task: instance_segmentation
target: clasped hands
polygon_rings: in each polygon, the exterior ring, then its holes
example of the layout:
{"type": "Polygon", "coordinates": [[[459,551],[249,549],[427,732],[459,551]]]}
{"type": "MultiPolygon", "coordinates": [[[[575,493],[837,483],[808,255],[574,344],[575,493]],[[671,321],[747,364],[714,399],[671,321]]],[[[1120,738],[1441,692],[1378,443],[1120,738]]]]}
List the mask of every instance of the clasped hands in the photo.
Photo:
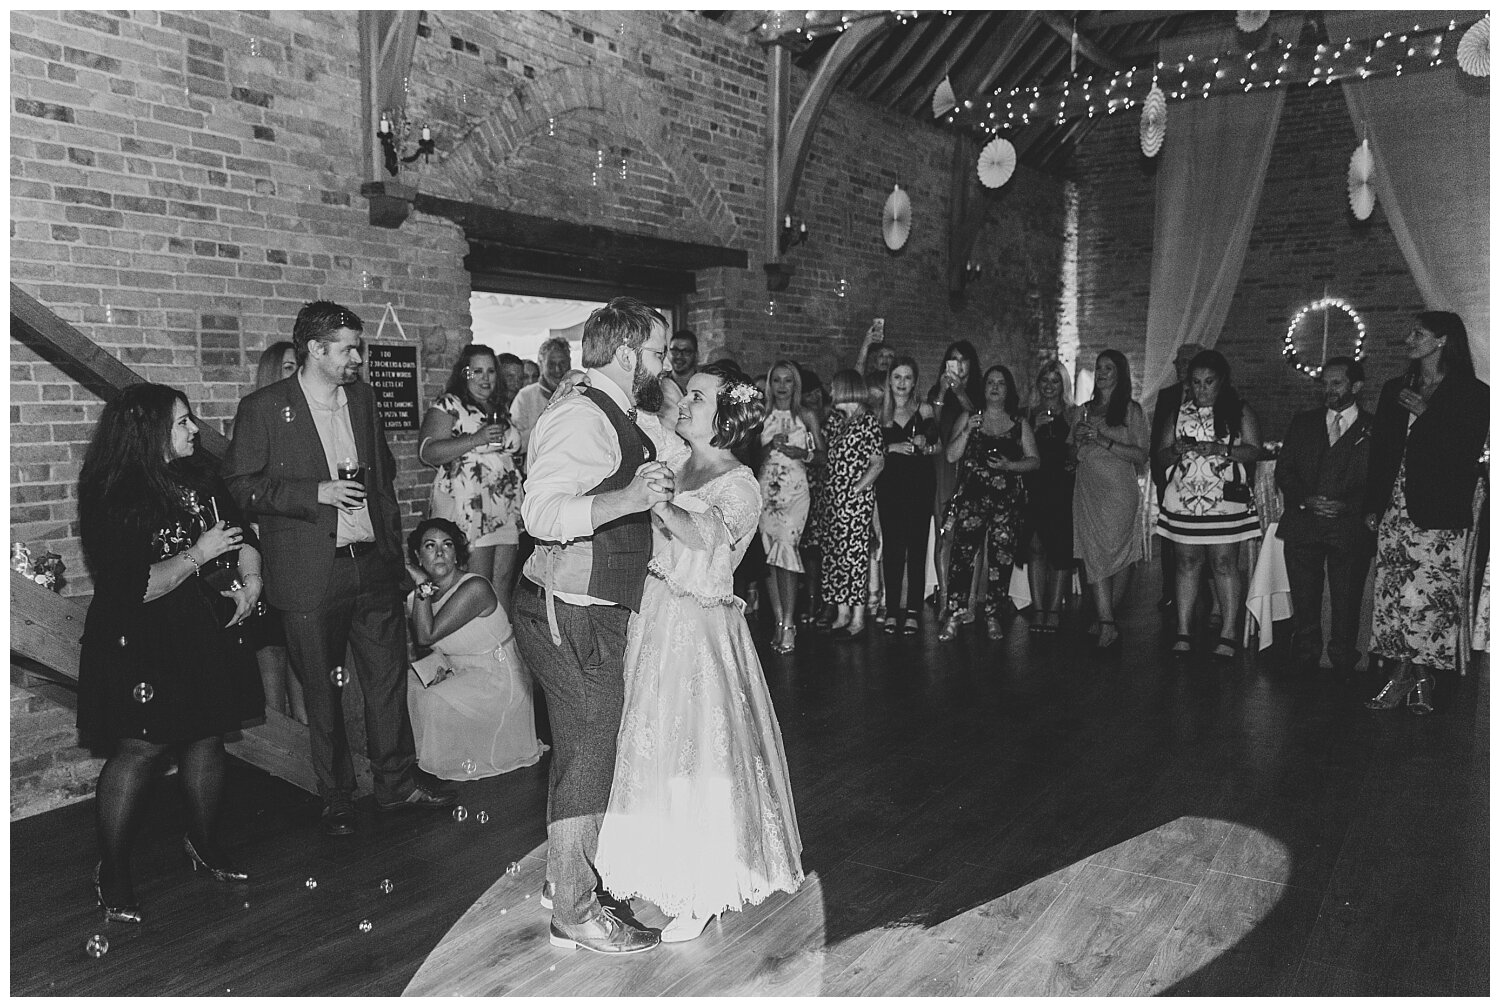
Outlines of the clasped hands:
{"type": "Polygon", "coordinates": [[[632,498],[640,504],[637,510],[655,509],[671,501],[675,493],[675,475],[666,463],[659,461],[650,461],[641,465],[627,488],[632,498]]]}
{"type": "MultiPolygon", "coordinates": [[[[203,561],[207,563],[226,553],[240,548],[243,544],[243,530],[222,520],[205,530],[193,546],[203,555],[203,561]]],[[[230,588],[219,592],[224,597],[234,599],[236,606],[235,612],[224,628],[231,627],[243,621],[256,610],[262,591],[262,579],[258,573],[244,575],[243,579],[236,577],[230,588]]]]}

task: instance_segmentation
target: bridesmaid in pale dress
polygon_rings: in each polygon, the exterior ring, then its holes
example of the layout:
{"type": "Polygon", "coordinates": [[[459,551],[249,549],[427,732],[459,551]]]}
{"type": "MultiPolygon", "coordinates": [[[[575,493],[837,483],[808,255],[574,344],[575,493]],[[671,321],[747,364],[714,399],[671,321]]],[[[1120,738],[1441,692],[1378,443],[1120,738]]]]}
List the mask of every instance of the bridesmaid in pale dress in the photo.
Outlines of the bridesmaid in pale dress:
{"type": "Polygon", "coordinates": [[[420,523],[407,540],[410,557],[406,569],[418,587],[406,599],[414,643],[441,654],[443,670],[425,685],[415,673],[410,674],[407,698],[419,766],[433,775],[446,780],[470,780],[496,775],[537,762],[544,748],[536,737],[531,679],[522,665],[508,618],[487,578],[464,570],[470,552],[461,530],[446,518],[430,518],[420,523]]]}
{"type": "Polygon", "coordinates": [[[811,493],[806,467],[821,462],[821,424],[815,412],[802,406],[801,372],[792,361],[779,360],[770,368],[766,381],[771,406],[761,429],[760,442],[765,454],[759,478],[764,506],[760,521],[761,540],[765,550],[770,575],[767,579],[771,605],[777,628],[771,648],[778,653],[791,653],[795,648],[795,615],[799,576],[804,570],[799,548],[808,520],[811,493]]]}

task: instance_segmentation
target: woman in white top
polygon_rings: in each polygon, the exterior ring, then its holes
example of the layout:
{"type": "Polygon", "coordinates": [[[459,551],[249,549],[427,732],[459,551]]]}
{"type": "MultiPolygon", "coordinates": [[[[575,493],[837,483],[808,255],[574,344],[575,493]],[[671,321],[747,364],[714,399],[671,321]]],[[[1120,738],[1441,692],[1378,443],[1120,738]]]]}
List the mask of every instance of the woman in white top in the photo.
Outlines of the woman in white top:
{"type": "Polygon", "coordinates": [[[759,478],[763,504],[759,528],[770,574],[767,580],[773,614],[777,627],[771,648],[778,653],[790,653],[795,647],[795,615],[799,576],[804,570],[799,548],[807,523],[811,500],[807,466],[821,461],[821,425],[815,413],[802,406],[801,372],[793,362],[779,359],[770,369],[766,380],[770,405],[759,436],[764,455],[759,478]]]}

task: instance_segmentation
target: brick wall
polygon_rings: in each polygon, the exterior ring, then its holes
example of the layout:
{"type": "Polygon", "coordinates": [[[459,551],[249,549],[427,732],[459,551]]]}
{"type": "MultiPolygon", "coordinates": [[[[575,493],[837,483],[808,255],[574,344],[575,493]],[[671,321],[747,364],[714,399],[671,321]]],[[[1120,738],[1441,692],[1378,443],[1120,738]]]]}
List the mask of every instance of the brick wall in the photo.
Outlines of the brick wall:
{"type": "MultiPolygon", "coordinates": [[[[389,301],[422,351],[426,391],[435,392],[470,333],[464,234],[454,223],[414,213],[397,232],[370,226],[364,198],[357,19],[353,11],[30,11],[11,14],[11,280],[149,379],[182,387],[200,415],[225,428],[266,344],[287,337],[300,304],[319,297],[343,302],[374,324],[389,301]]],[[[948,340],[970,338],[986,362],[1002,360],[1024,370],[1053,331],[1061,245],[1062,183],[1026,170],[983,201],[989,220],[972,255],[984,271],[962,306],[950,306],[944,284],[951,133],[835,95],[822,120],[793,212],[807,221],[811,238],[789,255],[797,275],[772,306],[761,270],[767,63],[762,48],[697,15],[679,12],[426,12],[409,79],[411,118],[432,123],[441,156],[403,168],[403,180],[434,194],[627,231],[743,248],[750,268],[706,270],[684,307],[708,357],[729,353],[753,371],[788,353],[824,373],[850,363],[871,316],[884,315],[891,344],[918,357],[928,381],[948,340]],[[880,237],[881,206],[894,183],[909,191],[915,209],[912,236],[901,254],[887,252],[880,237]]],[[[68,596],[92,592],[77,540],[74,483],[101,401],[12,338],[12,540],[46,543],[66,561],[68,596]]],[[[414,434],[392,436],[408,523],[424,509],[431,476],[414,462],[414,434]]]]}
{"type": "MultiPolygon", "coordinates": [[[[1293,370],[1281,356],[1283,335],[1296,309],[1329,293],[1349,300],[1367,324],[1365,406],[1373,409],[1380,383],[1404,367],[1403,354],[1390,343],[1404,335],[1412,314],[1424,307],[1379,204],[1369,221],[1357,222],[1349,211],[1344,189],[1348,160],[1358,140],[1339,88],[1289,88],[1268,168],[1265,187],[1241,277],[1217,346],[1230,362],[1236,385],[1257,410],[1265,438],[1280,439],[1293,412],[1318,404],[1315,382],[1293,370]]],[[[1138,118],[1122,114],[1105,121],[1081,144],[1074,161],[1080,193],[1079,312],[1082,362],[1091,364],[1098,350],[1110,345],[1127,353],[1138,382],[1142,368],[1153,240],[1154,166],[1138,152],[1138,118]]],[[[1298,353],[1314,366],[1321,360],[1321,315],[1299,329],[1298,353]]],[[[1331,352],[1348,352],[1353,329],[1336,314],[1330,330],[1331,352]]],[[[1170,131],[1161,157],[1171,157],[1170,131]]]]}
{"type": "Polygon", "coordinates": [[[10,714],[11,764],[11,812],[13,820],[35,814],[90,796],[103,761],[76,745],[75,712],[48,693],[56,687],[36,686],[37,680],[28,678],[24,672],[13,672],[10,714]],[[18,678],[31,687],[23,687],[14,680],[18,678]]]}

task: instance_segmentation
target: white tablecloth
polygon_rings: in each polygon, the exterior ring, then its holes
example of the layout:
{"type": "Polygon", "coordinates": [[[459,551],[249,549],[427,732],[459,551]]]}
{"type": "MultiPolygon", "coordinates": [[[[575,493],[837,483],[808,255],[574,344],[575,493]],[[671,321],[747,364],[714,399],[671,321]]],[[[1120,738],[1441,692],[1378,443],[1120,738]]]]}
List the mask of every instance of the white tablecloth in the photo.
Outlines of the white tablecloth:
{"type": "Polygon", "coordinates": [[[1290,619],[1293,611],[1283,543],[1276,535],[1279,522],[1273,522],[1266,526],[1261,542],[1259,555],[1251,575],[1246,597],[1247,616],[1244,627],[1243,643],[1248,645],[1252,635],[1258,635],[1260,651],[1270,647],[1273,642],[1273,625],[1276,620],[1290,619]]]}

